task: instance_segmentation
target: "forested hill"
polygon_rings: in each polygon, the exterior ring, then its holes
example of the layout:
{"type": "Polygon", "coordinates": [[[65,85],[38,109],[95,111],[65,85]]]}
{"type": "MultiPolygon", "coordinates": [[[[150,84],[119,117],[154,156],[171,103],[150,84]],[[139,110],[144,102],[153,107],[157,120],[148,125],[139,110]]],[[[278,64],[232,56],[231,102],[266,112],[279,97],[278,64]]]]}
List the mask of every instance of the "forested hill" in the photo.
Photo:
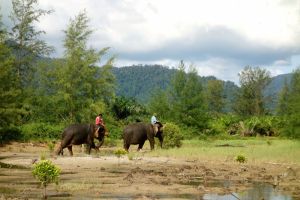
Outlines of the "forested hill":
{"type": "MultiPolygon", "coordinates": [[[[118,68],[113,68],[112,71],[116,77],[117,81],[117,89],[116,94],[120,96],[131,97],[135,98],[139,101],[144,103],[148,101],[152,93],[158,88],[163,90],[167,88],[170,83],[172,77],[175,73],[177,69],[171,69],[165,66],[159,65],[132,65],[134,66],[129,66],[118,68]]],[[[234,92],[236,91],[237,87],[233,82],[227,81],[224,82],[225,88],[225,96],[230,97],[228,98],[232,97],[234,92]]],[[[206,77],[201,77],[199,76],[204,84],[209,80],[217,78],[212,76],[206,77]]]]}
{"type": "MultiPolygon", "coordinates": [[[[139,101],[144,103],[148,101],[152,93],[158,88],[162,89],[166,89],[170,83],[172,77],[176,71],[176,69],[172,69],[165,66],[159,65],[132,65],[134,66],[129,66],[117,68],[115,67],[111,70],[116,77],[117,81],[117,89],[116,94],[119,96],[131,97],[135,98],[139,101]]],[[[272,95],[273,97],[273,103],[270,107],[274,108],[277,100],[277,95],[280,91],[284,84],[286,79],[289,85],[291,78],[292,74],[284,74],[273,77],[271,82],[265,91],[265,94],[272,95]]],[[[234,94],[238,88],[236,84],[230,81],[224,81],[224,96],[227,97],[227,103],[233,102],[234,94]]],[[[201,77],[201,79],[205,85],[207,81],[216,78],[212,76],[206,77],[201,77]]]]}
{"type": "Polygon", "coordinates": [[[133,66],[129,66],[118,68],[113,68],[112,71],[116,77],[117,81],[117,87],[116,94],[119,96],[132,97],[136,99],[141,102],[147,102],[150,97],[152,92],[154,92],[154,89],[166,89],[170,82],[171,77],[173,76],[176,71],[175,69],[170,69],[166,67],[159,65],[135,65],[133,66]]]}

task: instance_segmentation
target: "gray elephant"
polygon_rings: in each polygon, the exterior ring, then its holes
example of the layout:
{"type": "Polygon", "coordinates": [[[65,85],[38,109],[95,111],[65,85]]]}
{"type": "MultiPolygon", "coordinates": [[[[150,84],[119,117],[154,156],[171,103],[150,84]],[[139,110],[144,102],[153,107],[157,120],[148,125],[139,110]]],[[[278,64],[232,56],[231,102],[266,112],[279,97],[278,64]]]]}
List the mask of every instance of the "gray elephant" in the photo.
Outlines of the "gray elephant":
{"type": "Polygon", "coordinates": [[[104,136],[108,136],[108,132],[104,126],[99,126],[99,127],[93,124],[75,124],[68,127],[63,131],[62,136],[62,140],[60,145],[57,151],[57,155],[63,155],[63,149],[67,147],[71,156],[73,155],[72,146],[72,145],[76,145],[87,144],[88,146],[88,154],[90,154],[92,148],[96,150],[98,150],[103,143],[104,139],[104,136]],[[95,146],[94,141],[95,138],[99,140],[100,144],[97,146],[95,146]]]}
{"type": "Polygon", "coordinates": [[[131,144],[137,145],[138,143],[138,151],[141,150],[146,140],[148,139],[150,143],[150,147],[153,151],[155,142],[154,137],[158,138],[160,142],[160,146],[162,147],[163,141],[163,125],[159,122],[153,125],[154,124],[139,122],[138,123],[134,123],[129,125],[125,127],[123,131],[123,136],[124,148],[127,152],[128,151],[131,144]]]}

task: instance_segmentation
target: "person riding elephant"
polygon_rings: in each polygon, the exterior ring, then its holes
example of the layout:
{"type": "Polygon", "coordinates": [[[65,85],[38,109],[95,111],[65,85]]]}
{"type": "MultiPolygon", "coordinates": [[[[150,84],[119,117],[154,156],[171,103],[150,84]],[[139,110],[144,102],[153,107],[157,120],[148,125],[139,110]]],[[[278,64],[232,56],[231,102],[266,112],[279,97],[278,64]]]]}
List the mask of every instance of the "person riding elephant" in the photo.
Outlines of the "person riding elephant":
{"type": "Polygon", "coordinates": [[[61,143],[58,150],[57,151],[57,155],[63,155],[63,149],[67,147],[69,151],[71,156],[73,155],[72,146],[72,145],[76,145],[87,144],[88,146],[88,152],[90,155],[91,149],[92,148],[98,150],[101,145],[99,145],[95,146],[94,139],[98,139],[100,143],[104,141],[104,136],[108,136],[108,133],[104,126],[100,125],[99,127],[94,124],[73,124],[63,130],[61,143]]]}

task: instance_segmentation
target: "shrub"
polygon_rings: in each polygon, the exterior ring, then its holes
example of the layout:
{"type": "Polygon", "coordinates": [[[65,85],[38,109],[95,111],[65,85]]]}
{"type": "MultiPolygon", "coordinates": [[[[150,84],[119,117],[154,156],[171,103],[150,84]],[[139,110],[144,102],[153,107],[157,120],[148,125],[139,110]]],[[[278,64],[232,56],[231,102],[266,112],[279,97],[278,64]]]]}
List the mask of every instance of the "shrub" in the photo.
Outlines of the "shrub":
{"type": "Polygon", "coordinates": [[[246,161],[246,157],[242,155],[238,155],[235,157],[235,161],[239,162],[240,163],[245,163],[246,161]]]}
{"type": "Polygon", "coordinates": [[[24,140],[38,140],[53,139],[57,139],[61,137],[61,133],[63,129],[63,126],[61,125],[52,125],[47,123],[43,123],[42,122],[38,123],[32,123],[23,125],[21,128],[24,140]]]}
{"type": "Polygon", "coordinates": [[[57,184],[58,184],[59,177],[60,173],[60,168],[59,168],[53,164],[52,163],[51,161],[47,160],[43,160],[34,165],[34,167],[32,171],[33,176],[40,181],[40,182],[44,188],[44,198],[48,197],[47,196],[46,193],[46,189],[47,185],[54,182],[57,184]]]}
{"type": "Polygon", "coordinates": [[[180,147],[182,145],[182,141],[181,141],[183,138],[180,132],[180,130],[178,126],[172,123],[166,123],[164,126],[163,135],[164,133],[164,140],[163,147],[165,148],[169,148],[180,147]]]}
{"type": "Polygon", "coordinates": [[[123,155],[127,154],[127,151],[121,148],[120,148],[116,150],[115,149],[114,154],[119,158],[123,155]]]}
{"type": "Polygon", "coordinates": [[[17,140],[21,138],[21,130],[17,127],[4,127],[6,128],[1,127],[0,130],[0,144],[4,144],[2,143],[7,142],[13,140],[17,140]]]}

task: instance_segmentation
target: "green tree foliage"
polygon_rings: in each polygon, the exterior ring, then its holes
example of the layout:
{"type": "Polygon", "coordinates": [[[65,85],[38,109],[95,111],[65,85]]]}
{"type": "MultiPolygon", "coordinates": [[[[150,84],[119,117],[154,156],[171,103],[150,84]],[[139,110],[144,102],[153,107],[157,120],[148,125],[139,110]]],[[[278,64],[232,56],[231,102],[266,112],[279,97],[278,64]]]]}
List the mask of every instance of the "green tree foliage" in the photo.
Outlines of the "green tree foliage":
{"type": "Polygon", "coordinates": [[[284,84],[281,90],[278,95],[277,113],[277,114],[281,116],[285,114],[287,112],[288,108],[288,100],[289,94],[290,90],[289,92],[289,87],[287,83],[287,79],[286,81],[285,79],[284,84]]]}
{"type": "Polygon", "coordinates": [[[20,119],[20,114],[24,113],[20,107],[19,96],[21,92],[20,89],[17,89],[17,82],[15,74],[15,59],[10,49],[5,42],[7,37],[6,32],[3,26],[1,16],[0,14],[0,125],[1,129],[6,128],[10,126],[18,123],[18,119],[20,119]]]}
{"type": "Polygon", "coordinates": [[[180,147],[182,146],[182,142],[183,136],[181,135],[179,127],[176,124],[172,123],[166,123],[164,126],[164,139],[163,148],[169,148],[180,147]]]}
{"type": "Polygon", "coordinates": [[[175,73],[176,69],[169,69],[166,67],[159,65],[132,65],[134,66],[129,66],[118,68],[116,67],[112,70],[117,80],[118,86],[115,93],[119,96],[132,97],[143,103],[148,103],[153,94],[157,92],[157,90],[165,90],[170,84],[170,79],[175,73]]]}
{"type": "Polygon", "coordinates": [[[288,107],[286,113],[287,123],[287,127],[285,131],[288,136],[291,137],[296,138],[300,138],[300,89],[300,67],[295,70],[293,74],[291,84],[291,88],[288,97],[288,107]]]}
{"type": "Polygon", "coordinates": [[[193,126],[199,129],[204,129],[207,125],[207,113],[206,115],[207,108],[205,100],[204,100],[202,84],[200,79],[196,71],[192,66],[186,74],[185,70],[185,65],[182,60],[179,65],[178,69],[171,80],[171,84],[169,88],[164,92],[156,92],[153,96],[149,105],[150,110],[153,112],[158,113],[158,116],[163,116],[163,118],[168,119],[174,122],[185,124],[187,126],[193,126]]]}
{"type": "Polygon", "coordinates": [[[196,70],[192,67],[190,68],[188,73],[185,73],[185,66],[182,60],[179,65],[179,69],[176,73],[172,80],[170,89],[169,102],[172,115],[175,121],[182,123],[189,126],[195,126],[201,129],[205,128],[207,124],[206,103],[204,99],[203,92],[202,84],[197,74],[196,70]]]}
{"type": "Polygon", "coordinates": [[[52,11],[37,8],[38,6],[38,0],[13,0],[12,3],[13,7],[12,12],[10,16],[13,22],[13,26],[12,31],[10,34],[13,41],[12,45],[16,56],[16,74],[19,81],[20,85],[23,89],[29,86],[33,76],[35,60],[36,58],[42,56],[47,55],[54,49],[48,46],[43,40],[39,39],[40,36],[46,32],[42,31],[37,31],[33,23],[39,22],[40,17],[44,15],[50,14],[52,11]]]}
{"type": "Polygon", "coordinates": [[[170,106],[168,97],[168,93],[160,89],[156,89],[152,92],[152,96],[151,98],[148,106],[150,111],[157,114],[158,117],[159,115],[160,121],[163,121],[163,119],[167,119],[171,118],[170,106]]]}
{"type": "Polygon", "coordinates": [[[95,64],[100,61],[100,58],[108,52],[109,48],[105,48],[99,51],[87,47],[87,42],[92,33],[88,25],[89,20],[87,16],[86,12],[80,12],[75,18],[71,20],[65,33],[64,45],[65,49],[64,60],[58,63],[58,65],[52,75],[54,75],[50,80],[55,82],[54,91],[58,91],[55,96],[56,96],[58,101],[64,104],[61,116],[66,119],[72,122],[80,122],[86,120],[85,116],[81,116],[81,111],[98,101],[107,101],[114,97],[114,77],[111,72],[111,67],[114,57],[109,58],[103,67],[99,69],[95,64]]]}
{"type": "Polygon", "coordinates": [[[208,107],[210,111],[220,113],[224,109],[225,101],[223,93],[224,91],[224,82],[219,80],[209,80],[207,84],[207,95],[208,107]]]}
{"type": "Polygon", "coordinates": [[[119,97],[117,97],[112,105],[112,107],[111,109],[116,117],[118,118],[116,119],[124,119],[130,116],[135,116],[137,117],[145,114],[146,113],[146,109],[134,99],[132,98],[121,97],[123,96],[119,97]]]}
{"type": "Polygon", "coordinates": [[[235,110],[238,114],[245,116],[259,115],[263,115],[267,113],[266,107],[265,106],[267,101],[269,100],[268,97],[264,97],[263,91],[270,82],[271,80],[270,76],[270,72],[264,69],[257,67],[254,68],[250,66],[246,66],[243,71],[239,73],[240,83],[241,87],[237,95],[235,110]]]}

